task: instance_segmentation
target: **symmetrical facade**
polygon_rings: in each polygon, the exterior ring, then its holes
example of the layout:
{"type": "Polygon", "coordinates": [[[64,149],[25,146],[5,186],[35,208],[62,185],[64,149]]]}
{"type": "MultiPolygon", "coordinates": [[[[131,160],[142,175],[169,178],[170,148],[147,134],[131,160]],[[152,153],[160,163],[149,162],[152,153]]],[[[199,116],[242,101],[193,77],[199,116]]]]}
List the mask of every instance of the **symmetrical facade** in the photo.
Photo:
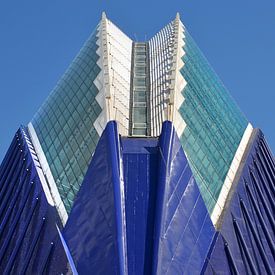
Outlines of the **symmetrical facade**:
{"type": "Polygon", "coordinates": [[[179,16],[147,42],[134,42],[121,31],[103,14],[102,20],[49,97],[35,116],[30,125],[35,141],[39,142],[47,160],[51,173],[67,212],[69,212],[78,191],[99,138],[108,121],[116,119],[121,136],[140,136],[155,137],[159,136],[162,123],[167,120],[172,121],[196,178],[213,221],[217,222],[247,142],[251,133],[252,128],[238,108],[180,21],[179,16]]]}
{"type": "MultiPolygon", "coordinates": [[[[51,208],[52,236],[59,248],[50,253],[62,259],[60,266],[53,256],[49,259],[48,270],[86,274],[91,270],[103,274],[192,274],[221,272],[224,267],[228,272],[267,273],[274,271],[274,192],[275,172],[274,159],[261,133],[253,128],[241,112],[187,31],[177,14],[176,18],[148,41],[142,42],[133,41],[108,19],[104,12],[101,21],[40,109],[26,128],[21,128],[17,134],[26,144],[23,151],[30,155],[36,172],[37,188],[42,191],[46,209],[51,208]],[[250,220],[254,211],[257,218],[250,220]],[[254,240],[246,238],[252,233],[254,240]],[[265,240],[261,245],[259,239],[265,240]],[[237,203],[239,196],[243,198],[237,203]]],[[[16,145],[12,145],[8,157],[4,160],[0,170],[0,183],[12,193],[13,187],[8,187],[16,169],[8,176],[5,169],[11,167],[16,145]]],[[[9,269],[18,270],[12,253],[6,259],[9,269]]],[[[22,270],[36,268],[25,263],[22,270]]],[[[8,236],[16,238],[14,231],[7,232],[8,236]]],[[[0,253],[9,245],[5,240],[0,253]]],[[[35,252],[28,257],[35,260],[35,252]]],[[[46,264],[42,262],[40,268],[45,269],[46,264]]],[[[2,228],[0,215],[0,237],[2,228]]],[[[1,190],[0,195],[8,197],[1,190]]],[[[29,182],[29,177],[22,181],[29,182]]],[[[19,189],[23,183],[19,181],[19,189]]]]}

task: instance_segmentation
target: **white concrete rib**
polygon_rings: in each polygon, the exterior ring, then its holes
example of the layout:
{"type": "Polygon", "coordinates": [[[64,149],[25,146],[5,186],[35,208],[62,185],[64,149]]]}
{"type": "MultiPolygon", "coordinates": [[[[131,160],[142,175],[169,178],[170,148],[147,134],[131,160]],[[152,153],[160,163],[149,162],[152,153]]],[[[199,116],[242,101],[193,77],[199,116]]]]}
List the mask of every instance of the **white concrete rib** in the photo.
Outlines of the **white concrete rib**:
{"type": "Polygon", "coordinates": [[[132,40],[125,35],[122,31],[103,15],[98,29],[97,42],[98,48],[97,53],[100,57],[97,63],[101,70],[94,82],[99,91],[96,97],[97,101],[101,107],[102,111],[94,123],[94,126],[100,137],[107,122],[111,120],[116,120],[118,123],[119,133],[124,136],[128,136],[129,120],[129,106],[130,90],[132,47],[132,40]]]}

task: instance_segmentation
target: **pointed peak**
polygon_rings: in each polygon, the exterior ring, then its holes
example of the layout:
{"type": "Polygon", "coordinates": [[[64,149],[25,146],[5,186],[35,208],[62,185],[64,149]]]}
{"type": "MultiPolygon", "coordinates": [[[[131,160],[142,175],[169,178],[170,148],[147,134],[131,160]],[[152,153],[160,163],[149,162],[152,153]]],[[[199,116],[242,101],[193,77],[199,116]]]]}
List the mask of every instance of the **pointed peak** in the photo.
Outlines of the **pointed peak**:
{"type": "Polygon", "coordinates": [[[179,20],[180,20],[180,15],[178,11],[176,14],[176,18],[174,19],[179,20]]]}
{"type": "Polygon", "coordinates": [[[107,17],[105,11],[103,11],[102,14],[101,19],[103,20],[107,19],[107,17]]]}

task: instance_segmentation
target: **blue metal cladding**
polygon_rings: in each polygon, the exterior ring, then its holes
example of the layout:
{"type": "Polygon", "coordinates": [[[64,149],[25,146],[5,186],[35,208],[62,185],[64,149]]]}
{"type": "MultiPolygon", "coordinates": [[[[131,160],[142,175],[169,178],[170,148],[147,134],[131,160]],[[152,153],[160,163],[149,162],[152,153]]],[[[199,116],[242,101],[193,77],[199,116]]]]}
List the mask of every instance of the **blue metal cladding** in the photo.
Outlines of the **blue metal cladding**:
{"type": "Polygon", "coordinates": [[[215,231],[202,198],[171,122],[164,122],[160,139],[148,138],[118,138],[115,121],[107,125],[97,148],[65,229],[64,234],[76,265],[79,274],[95,273],[100,274],[274,274],[274,182],[275,168],[274,161],[261,132],[254,134],[254,139],[245,162],[240,179],[228,201],[219,232],[215,231]],[[127,241],[126,255],[122,253],[124,240],[127,241]],[[122,161],[123,176],[119,167],[122,161]],[[125,220],[121,217],[125,208],[125,220]],[[118,187],[124,183],[124,189],[118,187]]]}
{"type": "Polygon", "coordinates": [[[180,143],[171,122],[164,122],[159,143],[159,154],[158,181],[155,223],[155,237],[153,263],[153,274],[200,274],[205,262],[206,257],[215,235],[215,230],[211,221],[207,210],[180,143]]]}
{"type": "Polygon", "coordinates": [[[207,209],[171,122],[164,122],[160,138],[119,138],[116,123],[112,121],[108,123],[99,142],[81,188],[78,194],[67,223],[63,230],[56,209],[48,203],[38,175],[38,160],[26,130],[22,127],[18,130],[0,167],[0,274],[63,274],[67,273],[94,274],[275,274],[275,224],[274,220],[275,208],[274,198],[275,192],[275,162],[261,131],[254,131],[241,168],[239,181],[234,183],[230,194],[217,233],[212,225],[207,209]]]}
{"type": "Polygon", "coordinates": [[[199,274],[203,267],[211,245],[215,235],[215,231],[200,193],[192,174],[179,140],[170,121],[164,124],[160,139],[150,138],[119,138],[115,122],[109,122],[99,142],[76,200],[63,233],[79,274],[180,274],[184,273],[199,274]],[[124,171],[121,175],[121,165],[124,171]]]}
{"type": "Polygon", "coordinates": [[[274,221],[275,211],[275,205],[274,201],[275,191],[274,187],[275,183],[275,165],[273,156],[269,149],[261,131],[257,130],[254,133],[254,139],[251,145],[243,168],[240,176],[240,180],[234,188],[231,199],[225,207],[225,211],[218,238],[211,254],[208,258],[208,264],[206,270],[206,274],[275,274],[275,225],[274,221]]]}
{"type": "Polygon", "coordinates": [[[155,201],[157,185],[158,163],[158,138],[122,138],[121,141],[123,156],[123,166],[125,190],[126,227],[127,229],[127,250],[128,274],[151,274],[151,265],[153,254],[153,237],[154,227],[155,205],[155,201]]]}
{"type": "Polygon", "coordinates": [[[100,139],[90,165],[79,192],[77,196],[67,223],[64,230],[64,237],[67,243],[79,274],[123,274],[124,264],[122,249],[123,243],[123,230],[120,225],[122,223],[120,199],[120,184],[118,142],[118,134],[115,122],[109,122],[106,127],[100,139]]]}
{"type": "Polygon", "coordinates": [[[46,273],[55,274],[66,273],[71,271],[62,245],[59,238],[57,227],[62,228],[58,215],[54,207],[49,204],[45,196],[34,162],[36,158],[33,148],[28,136],[28,134],[24,128],[20,128],[17,132],[3,161],[0,168],[0,274],[39,274],[46,273]]]}

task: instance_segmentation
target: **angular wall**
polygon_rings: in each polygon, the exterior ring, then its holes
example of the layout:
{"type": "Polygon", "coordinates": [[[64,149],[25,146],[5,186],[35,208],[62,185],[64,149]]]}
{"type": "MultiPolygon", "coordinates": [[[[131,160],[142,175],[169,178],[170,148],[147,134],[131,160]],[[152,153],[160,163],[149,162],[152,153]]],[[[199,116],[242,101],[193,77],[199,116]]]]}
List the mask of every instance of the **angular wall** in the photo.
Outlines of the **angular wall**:
{"type": "Polygon", "coordinates": [[[159,142],[158,190],[157,194],[155,218],[155,235],[153,263],[153,274],[200,274],[205,263],[206,257],[215,236],[215,230],[212,223],[205,204],[180,143],[175,130],[170,122],[164,122],[159,142]]]}
{"type": "Polygon", "coordinates": [[[206,258],[215,235],[215,231],[206,208],[179,141],[171,122],[166,122],[163,127],[160,139],[128,138],[119,139],[115,122],[109,122],[101,138],[64,230],[64,236],[77,270],[81,273],[90,272],[99,272],[103,274],[162,274],[166,272],[173,274],[193,271],[199,273],[203,268],[206,258]]]}
{"type": "Polygon", "coordinates": [[[125,252],[126,246],[125,221],[123,209],[124,186],[121,180],[120,167],[120,158],[119,153],[117,125],[113,122],[109,122],[106,127],[100,139],[91,163],[89,167],[83,183],[76,199],[64,231],[64,236],[69,248],[77,270],[81,274],[126,274],[127,270],[125,252]]]}
{"type": "Polygon", "coordinates": [[[39,155],[44,154],[46,158],[46,162],[42,162],[44,170],[48,170],[48,181],[54,181],[67,211],[69,212],[74,200],[74,198],[78,191],[99,138],[99,134],[96,129],[95,122],[102,110],[96,99],[99,91],[94,82],[100,71],[100,67],[97,63],[99,59],[97,52],[98,47],[97,42],[98,38],[97,36],[98,30],[96,29],[92,34],[47,99],[36,114],[32,120],[33,130],[31,132],[31,136],[39,155]],[[34,140],[35,133],[37,137],[36,143],[34,140]],[[39,142],[41,147],[39,149],[39,142]]]}
{"type": "Polygon", "coordinates": [[[222,196],[226,198],[227,193],[232,183],[244,149],[251,133],[252,128],[231,97],[221,81],[215,73],[203,55],[186,29],[184,27],[183,48],[185,54],[181,57],[184,64],[180,71],[187,84],[182,91],[184,100],[179,109],[181,116],[186,124],[186,126],[180,138],[182,145],[187,156],[209,212],[211,215],[215,211],[214,215],[212,215],[212,222],[217,223],[221,208],[223,208],[224,200],[219,199],[223,185],[227,185],[223,191],[222,196]],[[218,205],[215,210],[216,203],[218,205]]]}
{"type": "Polygon", "coordinates": [[[200,192],[183,151],[175,130],[170,122],[164,122],[160,138],[119,138],[114,122],[109,122],[103,134],[65,229],[65,237],[77,269],[84,274],[87,270],[107,272],[114,274],[219,274],[273,274],[275,268],[274,251],[274,194],[275,170],[274,159],[260,131],[254,131],[243,157],[233,186],[229,193],[227,201],[215,230],[200,192]]]}
{"type": "Polygon", "coordinates": [[[274,205],[275,162],[261,131],[254,130],[222,212],[215,230],[209,215],[208,211],[177,136],[171,122],[164,122],[160,138],[131,138],[119,137],[116,122],[111,121],[107,125],[100,139],[84,180],[64,229],[54,203],[52,194],[29,136],[25,128],[19,129],[0,167],[0,273],[22,273],[49,274],[73,272],[75,274],[99,273],[106,274],[231,274],[273,274],[275,270],[275,253],[274,242],[275,238],[274,205]]]}
{"type": "Polygon", "coordinates": [[[159,136],[163,122],[167,120],[172,121],[178,135],[214,224],[218,221],[252,130],[252,126],[248,122],[228,93],[224,86],[202,54],[180,20],[179,15],[146,43],[146,69],[141,79],[134,63],[142,57],[138,51],[134,54],[135,43],[107,18],[104,12],[101,21],[50,95],[34,117],[29,127],[32,139],[44,172],[55,193],[59,193],[60,197],[55,196],[59,213],[69,213],[76,195],[79,189],[98,141],[108,121],[115,120],[118,124],[118,130],[121,135],[159,136]],[[142,98],[131,103],[132,84],[141,80],[147,84],[136,88],[134,95],[142,98]],[[136,106],[131,108],[132,103],[136,106]]]}
{"type": "Polygon", "coordinates": [[[275,192],[275,165],[274,158],[268,147],[261,130],[254,130],[249,150],[248,149],[239,176],[238,182],[234,184],[229,195],[230,199],[226,203],[221,222],[219,225],[219,235],[212,252],[208,259],[208,266],[206,270],[206,274],[219,274],[223,273],[234,274],[274,274],[275,270],[275,248],[274,244],[275,238],[275,220],[274,222],[275,208],[274,200],[275,192]]]}
{"type": "Polygon", "coordinates": [[[57,189],[61,199],[56,205],[64,204],[61,211],[69,213],[76,195],[79,189],[98,141],[108,121],[116,120],[119,126],[119,130],[122,135],[128,135],[129,117],[130,77],[131,67],[132,41],[103,14],[100,22],[49,96],[34,117],[29,125],[29,130],[44,172],[53,189],[57,189]]]}
{"type": "Polygon", "coordinates": [[[55,208],[48,189],[41,180],[40,167],[37,157],[25,128],[19,128],[3,161],[0,168],[0,274],[57,274],[71,272],[70,264],[68,262],[66,254],[59,236],[59,228],[62,229],[61,221],[55,208]]]}

